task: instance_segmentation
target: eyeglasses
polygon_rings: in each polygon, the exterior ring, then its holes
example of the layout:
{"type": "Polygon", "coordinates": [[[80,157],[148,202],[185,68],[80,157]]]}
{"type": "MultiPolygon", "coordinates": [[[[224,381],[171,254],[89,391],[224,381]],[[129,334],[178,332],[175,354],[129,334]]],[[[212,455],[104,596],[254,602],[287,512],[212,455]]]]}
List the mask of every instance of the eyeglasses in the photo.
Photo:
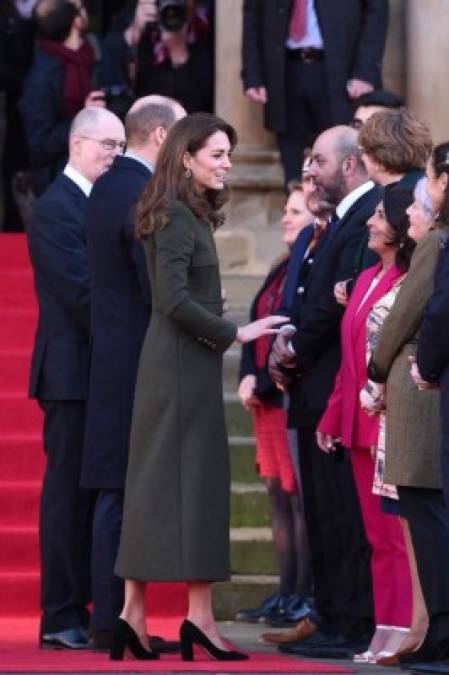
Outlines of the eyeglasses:
{"type": "Polygon", "coordinates": [[[113,139],[98,139],[80,134],[77,135],[82,138],[94,141],[100,144],[103,148],[109,152],[113,152],[118,147],[123,153],[125,150],[127,145],[126,141],[117,141],[113,139]]]}

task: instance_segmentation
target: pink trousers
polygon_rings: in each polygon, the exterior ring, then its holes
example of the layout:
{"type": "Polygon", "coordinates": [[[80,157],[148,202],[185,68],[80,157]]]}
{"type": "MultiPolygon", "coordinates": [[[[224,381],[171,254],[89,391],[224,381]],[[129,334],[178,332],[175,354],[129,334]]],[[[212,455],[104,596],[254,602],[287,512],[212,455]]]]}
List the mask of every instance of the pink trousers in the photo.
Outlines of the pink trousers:
{"type": "Polygon", "coordinates": [[[367,448],[352,448],[351,453],[351,461],[367,538],[372,548],[371,565],[373,588],[375,620],[377,624],[404,627],[409,627],[411,623],[412,607],[412,592],[410,571],[404,538],[398,516],[382,513],[380,503],[380,497],[372,493],[374,463],[367,448]]]}

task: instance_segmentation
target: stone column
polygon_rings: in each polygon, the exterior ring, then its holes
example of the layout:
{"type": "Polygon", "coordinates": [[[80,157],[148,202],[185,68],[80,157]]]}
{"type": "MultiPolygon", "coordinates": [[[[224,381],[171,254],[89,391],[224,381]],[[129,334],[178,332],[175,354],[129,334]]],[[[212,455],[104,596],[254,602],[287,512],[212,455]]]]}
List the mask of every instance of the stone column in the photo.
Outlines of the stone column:
{"type": "Polygon", "coordinates": [[[407,104],[430,126],[435,143],[449,139],[448,111],[449,107],[449,90],[447,84],[447,65],[449,61],[449,42],[447,34],[447,29],[449,25],[449,2],[444,0],[407,0],[406,38],[407,76],[406,82],[407,104]]]}
{"type": "Polygon", "coordinates": [[[232,196],[228,206],[226,226],[217,232],[217,244],[223,273],[237,274],[263,274],[281,247],[278,225],[284,198],[282,173],[273,135],[264,129],[262,117],[262,106],[251,102],[244,96],[240,74],[241,64],[242,0],[217,0],[215,4],[216,18],[216,38],[215,57],[216,61],[215,108],[217,113],[236,128],[239,138],[239,145],[233,157],[233,167],[230,180],[232,196]]]}
{"type": "Polygon", "coordinates": [[[406,91],[405,37],[406,15],[406,8],[405,3],[409,0],[389,0],[389,22],[385,52],[383,62],[383,85],[386,90],[394,92],[405,97],[406,91]]]}
{"type": "Polygon", "coordinates": [[[216,70],[215,105],[217,114],[221,116],[228,121],[237,129],[239,136],[239,147],[241,151],[270,149],[274,148],[273,136],[263,128],[262,117],[262,106],[251,102],[244,96],[240,74],[241,66],[242,0],[218,0],[216,4],[216,44],[215,48],[216,60],[216,70]]]}

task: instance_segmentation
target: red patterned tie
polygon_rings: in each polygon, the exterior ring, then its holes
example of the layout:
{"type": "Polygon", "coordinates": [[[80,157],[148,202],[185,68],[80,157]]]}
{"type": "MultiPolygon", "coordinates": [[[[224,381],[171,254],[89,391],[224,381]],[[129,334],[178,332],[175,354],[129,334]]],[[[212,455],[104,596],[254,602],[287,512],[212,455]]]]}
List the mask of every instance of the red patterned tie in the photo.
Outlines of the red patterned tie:
{"type": "Polygon", "coordinates": [[[289,38],[297,43],[304,35],[306,31],[307,7],[307,0],[294,0],[294,4],[289,27],[289,38]]]}

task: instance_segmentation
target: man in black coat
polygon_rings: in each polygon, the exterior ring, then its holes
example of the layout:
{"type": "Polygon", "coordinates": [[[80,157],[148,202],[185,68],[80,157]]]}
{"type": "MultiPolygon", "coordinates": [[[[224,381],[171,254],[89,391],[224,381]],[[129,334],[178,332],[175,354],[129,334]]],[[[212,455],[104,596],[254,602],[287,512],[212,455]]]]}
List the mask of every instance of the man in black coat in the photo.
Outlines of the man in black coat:
{"type": "Polygon", "coordinates": [[[351,116],[351,100],[381,85],[380,71],[388,21],[388,0],[279,0],[245,0],[243,7],[242,75],[245,92],[250,99],[265,104],[265,126],[276,134],[286,181],[299,177],[304,148],[311,144],[317,134],[333,124],[349,123],[351,116]]]}
{"type": "Polygon", "coordinates": [[[357,132],[349,127],[334,127],[320,135],[314,144],[310,173],[314,178],[319,196],[326,208],[331,204],[336,206],[336,212],[317,245],[312,264],[305,260],[299,274],[296,301],[292,310],[292,319],[298,331],[291,339],[278,336],[270,359],[273,376],[278,377],[278,366],[291,367],[289,424],[298,429],[299,460],[303,483],[304,505],[311,547],[316,607],[319,617],[311,616],[284,636],[282,651],[319,656],[347,656],[359,649],[363,651],[372,630],[372,600],[369,545],[366,540],[349,458],[342,452],[325,454],[317,447],[315,430],[329,398],[340,363],[340,325],[343,309],[335,301],[333,289],[336,282],[354,277],[357,252],[365,235],[366,223],[381,198],[381,190],[368,180],[357,146],[357,132]],[[314,646],[302,640],[313,633],[314,646]]]}
{"type": "Polygon", "coordinates": [[[86,428],[81,484],[85,488],[97,490],[93,524],[92,575],[93,612],[90,625],[91,643],[96,648],[106,648],[110,646],[112,624],[119,614],[123,604],[123,581],[113,574],[120,536],[130,429],[138,360],[151,313],[151,296],[143,248],[134,231],[134,213],[140,194],[153,173],[159,150],[168,129],[186,113],[179,104],[162,96],[149,96],[135,102],[126,117],[125,126],[128,147],[124,156],[116,157],[112,166],[95,184],[87,206],[87,242],[89,271],[91,279],[91,325],[90,368],[86,428]]]}
{"type": "Polygon", "coordinates": [[[42,612],[40,642],[42,646],[81,648],[87,646],[86,626],[89,618],[87,605],[90,600],[90,494],[79,489],[88,375],[88,354],[90,319],[89,281],[87,262],[85,219],[87,200],[93,183],[111,164],[116,153],[124,151],[125,137],[123,125],[111,112],[91,107],[82,111],[74,118],[69,136],[69,162],[38,202],[27,232],[39,310],[39,315],[31,366],[30,397],[36,398],[44,412],[44,445],[47,461],[42,490],[40,518],[41,574],[41,604],[42,612]]]}

